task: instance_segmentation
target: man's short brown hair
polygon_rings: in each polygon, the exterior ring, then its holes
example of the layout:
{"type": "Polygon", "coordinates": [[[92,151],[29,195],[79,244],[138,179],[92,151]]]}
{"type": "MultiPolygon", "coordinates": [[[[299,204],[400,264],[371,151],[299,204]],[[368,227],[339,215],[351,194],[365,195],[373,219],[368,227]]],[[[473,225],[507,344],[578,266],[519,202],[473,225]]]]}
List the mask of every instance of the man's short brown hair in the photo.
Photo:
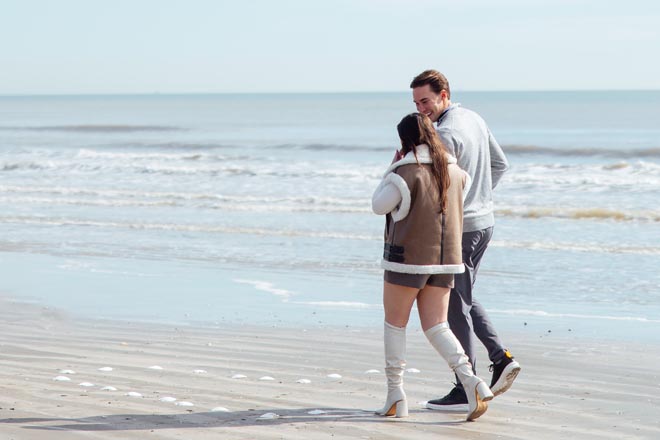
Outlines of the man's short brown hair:
{"type": "Polygon", "coordinates": [[[443,89],[447,92],[447,97],[451,100],[451,95],[449,83],[446,77],[438,71],[430,69],[432,70],[427,70],[416,76],[410,84],[411,89],[422,87],[428,84],[434,93],[440,94],[443,89]]]}

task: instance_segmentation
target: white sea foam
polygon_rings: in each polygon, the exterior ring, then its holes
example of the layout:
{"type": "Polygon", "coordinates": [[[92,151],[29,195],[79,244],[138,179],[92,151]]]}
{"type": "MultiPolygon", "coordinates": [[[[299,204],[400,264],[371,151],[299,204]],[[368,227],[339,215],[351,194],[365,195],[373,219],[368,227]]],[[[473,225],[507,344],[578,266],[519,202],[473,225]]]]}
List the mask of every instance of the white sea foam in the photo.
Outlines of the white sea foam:
{"type": "Polygon", "coordinates": [[[186,232],[216,233],[231,234],[244,234],[270,236],[309,237],[360,240],[375,240],[382,239],[382,236],[333,232],[307,231],[289,229],[274,229],[202,225],[184,224],[150,223],[106,222],[81,219],[52,218],[37,216],[0,216],[0,223],[14,223],[30,225],[69,226],[85,226],[112,229],[151,230],[186,232]]]}
{"type": "MultiPolygon", "coordinates": [[[[171,199],[184,201],[191,200],[202,200],[221,201],[225,200],[235,202],[250,200],[250,198],[235,196],[225,196],[212,193],[178,192],[151,191],[144,189],[137,189],[129,190],[101,188],[58,186],[22,185],[0,185],[0,193],[4,193],[35,194],[43,196],[47,195],[52,196],[73,196],[93,198],[116,198],[159,199],[171,199]]],[[[254,203],[267,202],[269,198],[255,197],[254,203]]]]}
{"type": "Polygon", "coordinates": [[[87,387],[92,387],[96,386],[92,383],[88,382],[83,382],[78,384],[80,385],[78,386],[87,387]]]}
{"type": "Polygon", "coordinates": [[[331,373],[333,374],[328,374],[327,377],[331,379],[341,379],[342,377],[341,375],[336,373],[331,373]]]}
{"type": "Polygon", "coordinates": [[[257,290],[263,291],[274,295],[281,298],[285,302],[289,300],[291,296],[295,295],[295,293],[285,289],[275,288],[272,283],[264,281],[258,280],[234,279],[231,281],[241,284],[246,284],[251,285],[257,290]]]}
{"type": "Polygon", "coordinates": [[[162,402],[170,403],[172,402],[176,402],[177,400],[177,398],[169,396],[165,396],[158,399],[162,402]]]}
{"type": "Polygon", "coordinates": [[[110,372],[113,371],[113,368],[111,367],[102,367],[97,370],[99,371],[106,372],[110,372]]]}
{"type": "Polygon", "coordinates": [[[100,159],[104,161],[112,160],[119,161],[124,161],[128,163],[133,163],[140,160],[149,161],[171,161],[175,162],[182,161],[215,161],[225,158],[222,156],[197,153],[193,154],[189,153],[138,152],[120,152],[102,151],[86,149],[80,149],[77,154],[77,159],[100,159]]]}
{"type": "Polygon", "coordinates": [[[519,309],[512,309],[508,310],[500,309],[488,309],[489,313],[509,315],[546,317],[559,318],[574,318],[592,320],[630,321],[648,323],[660,323],[659,319],[653,319],[641,316],[623,316],[601,315],[578,314],[572,313],[556,313],[539,310],[519,309]]]}
{"type": "Polygon", "coordinates": [[[296,381],[297,383],[302,384],[310,384],[311,382],[311,380],[307,379],[300,379],[296,381]]]}
{"type": "Polygon", "coordinates": [[[185,401],[179,401],[175,403],[175,405],[180,406],[187,407],[191,407],[195,405],[191,402],[185,401]]]}
{"type": "Polygon", "coordinates": [[[358,302],[344,301],[295,301],[291,304],[308,305],[329,308],[361,309],[377,309],[382,308],[382,305],[376,304],[371,304],[358,302]]]}
{"type": "Polygon", "coordinates": [[[273,162],[240,160],[240,157],[233,157],[228,160],[204,161],[185,159],[174,160],[168,159],[162,155],[159,159],[151,160],[144,158],[115,157],[116,160],[83,160],[79,161],[71,160],[55,162],[32,161],[28,163],[15,163],[7,164],[14,167],[5,169],[11,171],[28,167],[35,169],[41,169],[46,168],[62,172],[66,170],[74,170],[80,172],[104,171],[108,172],[153,175],[159,177],[177,177],[184,178],[190,176],[224,177],[265,177],[285,179],[326,180],[340,180],[360,182],[373,181],[380,177],[380,170],[376,171],[372,169],[352,169],[348,167],[342,167],[321,169],[311,163],[304,162],[288,164],[273,162]]]}
{"type": "Polygon", "coordinates": [[[101,388],[101,391],[117,391],[117,388],[112,386],[105,386],[101,388]]]}
{"type": "Polygon", "coordinates": [[[71,379],[69,377],[63,376],[57,376],[52,380],[59,381],[70,381],[71,379]]]}
{"type": "Polygon", "coordinates": [[[656,163],[645,161],[625,162],[578,164],[555,163],[551,164],[541,164],[529,163],[518,166],[505,175],[505,181],[507,185],[516,187],[520,185],[542,187],[550,191],[560,189],[566,189],[571,190],[577,188],[583,190],[622,190],[627,192],[633,190],[657,190],[660,185],[660,166],[656,163]]]}
{"type": "Polygon", "coordinates": [[[366,202],[357,206],[344,205],[331,205],[325,204],[313,205],[293,203],[283,204],[255,203],[251,204],[221,201],[217,202],[203,202],[199,200],[164,199],[153,199],[139,198],[135,196],[128,198],[104,198],[89,196],[76,198],[72,197],[59,197],[15,195],[11,194],[0,197],[0,202],[7,204],[46,206],[54,207],[63,206],[135,208],[179,208],[218,210],[225,212],[282,213],[344,213],[367,214],[372,213],[366,202]]]}
{"type": "Polygon", "coordinates": [[[273,208],[281,205],[294,206],[292,205],[306,206],[358,208],[370,206],[370,200],[365,197],[350,196],[338,197],[315,195],[298,196],[294,195],[279,195],[275,196],[243,194],[239,195],[212,192],[154,191],[136,189],[126,190],[118,189],[60,186],[22,185],[0,185],[0,194],[30,194],[44,197],[51,196],[76,196],[85,199],[96,199],[100,198],[128,200],[132,199],[159,200],[164,199],[182,202],[191,201],[199,202],[200,201],[221,203],[224,208],[232,205],[265,206],[273,208]]]}
{"type": "Polygon", "coordinates": [[[226,407],[222,407],[220,406],[218,407],[213,407],[215,408],[211,409],[211,412],[229,412],[229,411],[226,407]]]}
{"type": "MultiPolygon", "coordinates": [[[[376,241],[382,240],[382,236],[344,233],[292,230],[287,230],[199,225],[103,222],[78,219],[70,219],[29,216],[0,216],[0,224],[48,225],[53,226],[80,226],[95,227],[103,229],[166,230],[188,232],[235,234],[245,234],[269,236],[291,236],[317,238],[328,238],[376,241]]],[[[536,241],[517,240],[515,241],[493,241],[492,245],[498,247],[533,249],[562,250],[596,253],[606,253],[648,255],[660,255],[660,246],[632,246],[595,243],[588,243],[536,241]]],[[[294,294],[283,289],[277,289],[265,282],[256,280],[242,280],[238,282],[252,284],[260,290],[268,291],[279,296],[290,298],[294,294]]],[[[372,307],[356,303],[346,302],[343,307],[372,307]]],[[[334,306],[331,302],[318,302],[318,306],[334,306]]],[[[657,215],[660,222],[660,214],[657,215]]]]}
{"type": "Polygon", "coordinates": [[[130,200],[126,199],[110,199],[78,198],[80,199],[69,198],[25,197],[6,196],[0,198],[0,202],[5,203],[18,203],[27,205],[31,204],[36,205],[49,205],[53,206],[62,205],[87,206],[108,207],[174,207],[180,205],[175,201],[166,200],[158,201],[130,200]]]}
{"type": "Polygon", "coordinates": [[[495,240],[491,242],[492,247],[510,248],[551,250],[593,253],[631,254],[636,255],[660,255],[660,247],[642,246],[631,246],[591,243],[587,243],[539,241],[507,241],[495,240]]]}
{"type": "MultiPolygon", "coordinates": [[[[205,194],[111,191],[67,190],[77,196],[66,195],[67,191],[44,188],[24,188],[0,186],[0,203],[19,206],[34,206],[55,208],[61,206],[135,208],[145,209],[174,208],[231,212],[274,213],[302,213],[371,214],[369,199],[349,197],[345,200],[331,197],[264,197],[205,194]]],[[[498,200],[496,214],[500,216],[519,217],[531,219],[540,218],[558,218],[574,220],[604,220],[660,222],[660,210],[646,208],[624,206],[619,209],[610,208],[607,199],[601,196],[584,204],[581,197],[576,197],[580,206],[532,205],[533,200],[507,198],[498,200]]],[[[309,231],[282,230],[271,231],[270,235],[288,235],[292,236],[312,234],[319,237],[340,238],[342,233],[331,231],[309,231]]],[[[181,225],[134,225],[148,230],[154,228],[175,230],[188,227],[181,225]]],[[[260,233],[258,228],[252,228],[251,232],[244,227],[225,231],[231,233],[260,233]]],[[[223,232],[221,228],[203,224],[199,232],[223,232]]],[[[346,238],[365,239],[375,239],[376,235],[348,234],[346,238]]],[[[600,192],[615,190],[597,182],[595,188],[600,192]]],[[[645,191],[652,192],[660,190],[660,177],[657,185],[645,191]]],[[[635,185],[635,195],[645,189],[635,185]]],[[[521,194],[514,188],[509,188],[510,194],[521,194]]],[[[525,193],[529,193],[528,183],[524,183],[525,193]]],[[[560,189],[563,194],[567,189],[560,189]]]]}
{"type": "Polygon", "coordinates": [[[137,392],[129,392],[125,394],[126,396],[135,398],[139,398],[143,397],[141,393],[137,392]]]}

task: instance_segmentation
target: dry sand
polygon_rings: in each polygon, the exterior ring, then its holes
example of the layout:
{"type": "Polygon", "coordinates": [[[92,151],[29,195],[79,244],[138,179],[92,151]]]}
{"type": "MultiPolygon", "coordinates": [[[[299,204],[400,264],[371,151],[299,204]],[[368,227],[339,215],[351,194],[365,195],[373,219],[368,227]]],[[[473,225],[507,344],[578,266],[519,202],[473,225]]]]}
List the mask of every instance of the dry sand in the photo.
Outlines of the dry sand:
{"type": "MultiPolygon", "coordinates": [[[[269,327],[225,326],[215,329],[75,319],[53,309],[2,299],[0,303],[0,439],[396,439],[400,438],[515,439],[660,439],[660,346],[637,346],[633,344],[596,342],[550,333],[505,335],[524,369],[511,390],[492,401],[488,412],[476,422],[463,422],[464,415],[425,410],[418,402],[437,397],[451,388],[452,374],[413,324],[409,332],[408,368],[418,369],[419,373],[407,373],[405,379],[411,410],[410,417],[403,419],[381,418],[368,411],[381,406],[385,397],[381,329],[347,328],[286,329],[269,327]],[[177,402],[162,402],[162,397],[175,397],[177,402]],[[114,386],[118,391],[102,391],[103,386],[114,386]],[[141,393],[142,397],[128,397],[129,392],[141,393]],[[270,419],[259,418],[268,413],[277,414],[270,419]],[[59,376],[69,377],[69,381],[53,380],[59,376]],[[177,406],[183,400],[195,406],[177,406]],[[211,411],[222,406],[228,411],[211,411]],[[381,373],[366,373],[375,368],[381,373]]],[[[487,381],[491,380],[485,361],[479,369],[487,381]]]]}

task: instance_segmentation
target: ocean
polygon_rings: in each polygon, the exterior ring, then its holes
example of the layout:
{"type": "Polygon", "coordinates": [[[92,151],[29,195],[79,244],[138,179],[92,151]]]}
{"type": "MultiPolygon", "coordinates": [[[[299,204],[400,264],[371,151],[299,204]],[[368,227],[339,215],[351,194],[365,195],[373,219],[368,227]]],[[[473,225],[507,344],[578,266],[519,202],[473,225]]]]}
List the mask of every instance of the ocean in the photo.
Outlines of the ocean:
{"type": "MultiPolygon", "coordinates": [[[[59,308],[78,316],[203,325],[259,324],[283,326],[380,326],[382,321],[380,260],[384,219],[370,212],[370,197],[398,145],[396,123],[415,108],[409,92],[394,93],[75,96],[0,96],[0,295],[59,308]]],[[[481,114],[506,152],[511,167],[495,191],[496,223],[494,238],[482,262],[474,294],[488,308],[497,327],[504,331],[660,342],[660,91],[612,92],[454,92],[452,100],[481,114]]]]}

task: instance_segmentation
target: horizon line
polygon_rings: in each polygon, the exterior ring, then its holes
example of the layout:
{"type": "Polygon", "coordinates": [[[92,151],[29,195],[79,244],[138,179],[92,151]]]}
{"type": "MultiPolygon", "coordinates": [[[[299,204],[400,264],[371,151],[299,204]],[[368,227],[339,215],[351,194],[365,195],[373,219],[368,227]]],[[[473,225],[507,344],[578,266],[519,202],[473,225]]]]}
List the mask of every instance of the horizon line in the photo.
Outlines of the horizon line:
{"type": "MultiPolygon", "coordinates": [[[[360,94],[396,94],[409,93],[409,90],[401,91],[393,91],[285,91],[237,92],[161,92],[157,91],[149,92],[95,92],[73,93],[0,93],[0,98],[21,97],[75,97],[98,96],[180,96],[223,95],[337,95],[360,94]]],[[[476,89],[465,90],[459,89],[451,91],[454,93],[565,93],[622,92],[660,92],[660,88],[656,89],[516,89],[498,90],[476,89]]]]}

